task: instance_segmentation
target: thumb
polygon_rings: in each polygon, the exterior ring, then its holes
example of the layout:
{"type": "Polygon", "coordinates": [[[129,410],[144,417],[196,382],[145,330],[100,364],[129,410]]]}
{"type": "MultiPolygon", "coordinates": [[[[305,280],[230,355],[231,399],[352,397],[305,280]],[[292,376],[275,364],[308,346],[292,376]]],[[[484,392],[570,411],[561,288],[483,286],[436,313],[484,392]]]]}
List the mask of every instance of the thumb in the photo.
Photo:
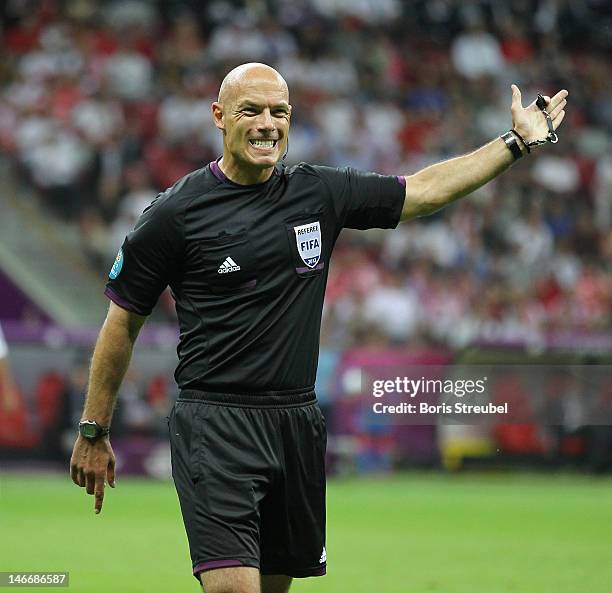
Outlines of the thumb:
{"type": "Polygon", "coordinates": [[[517,85],[513,84],[511,85],[512,93],[512,102],[511,109],[514,113],[515,110],[522,109],[521,93],[517,85]]]}

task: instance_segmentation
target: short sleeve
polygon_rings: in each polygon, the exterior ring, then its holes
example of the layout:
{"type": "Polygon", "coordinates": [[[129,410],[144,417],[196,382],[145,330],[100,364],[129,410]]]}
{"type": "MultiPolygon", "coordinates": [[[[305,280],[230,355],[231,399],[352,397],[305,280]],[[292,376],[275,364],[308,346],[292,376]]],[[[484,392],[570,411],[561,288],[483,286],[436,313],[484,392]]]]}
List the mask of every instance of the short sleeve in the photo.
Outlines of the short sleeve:
{"type": "Polygon", "coordinates": [[[177,210],[177,196],[172,194],[160,194],[142,214],[133,231],[128,234],[110,271],[105,293],[112,301],[123,308],[141,315],[149,315],[163,290],[168,286],[179,269],[183,244],[183,229],[182,218],[177,210]]]}
{"type": "Polygon", "coordinates": [[[395,228],[399,223],[405,196],[405,178],[395,176],[386,176],[374,173],[364,172],[350,168],[334,168],[321,166],[314,168],[329,188],[337,217],[342,227],[357,229],[382,228],[395,228]]]}

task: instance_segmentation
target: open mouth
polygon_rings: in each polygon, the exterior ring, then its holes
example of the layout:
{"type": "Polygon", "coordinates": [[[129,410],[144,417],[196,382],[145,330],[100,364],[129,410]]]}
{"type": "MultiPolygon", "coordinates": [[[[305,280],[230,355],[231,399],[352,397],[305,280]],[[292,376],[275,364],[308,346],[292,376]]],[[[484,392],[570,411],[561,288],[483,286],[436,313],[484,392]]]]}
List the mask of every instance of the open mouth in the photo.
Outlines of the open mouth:
{"type": "Polygon", "coordinates": [[[271,149],[275,147],[277,143],[277,140],[257,139],[250,139],[249,141],[251,145],[257,148],[267,149],[271,149]]]}

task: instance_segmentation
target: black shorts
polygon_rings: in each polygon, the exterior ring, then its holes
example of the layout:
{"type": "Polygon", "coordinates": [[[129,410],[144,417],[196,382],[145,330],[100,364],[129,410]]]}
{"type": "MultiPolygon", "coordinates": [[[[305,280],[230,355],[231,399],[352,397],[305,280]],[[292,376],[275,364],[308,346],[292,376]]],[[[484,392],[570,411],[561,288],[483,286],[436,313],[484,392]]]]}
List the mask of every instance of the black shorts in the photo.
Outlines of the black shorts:
{"type": "Polygon", "coordinates": [[[326,570],[325,535],[325,462],[326,434],[325,423],[313,392],[278,395],[238,395],[182,391],[170,414],[169,423],[173,475],[189,543],[194,575],[199,581],[199,572],[220,567],[247,566],[258,568],[262,574],[282,574],[294,577],[323,576],[326,570]]]}

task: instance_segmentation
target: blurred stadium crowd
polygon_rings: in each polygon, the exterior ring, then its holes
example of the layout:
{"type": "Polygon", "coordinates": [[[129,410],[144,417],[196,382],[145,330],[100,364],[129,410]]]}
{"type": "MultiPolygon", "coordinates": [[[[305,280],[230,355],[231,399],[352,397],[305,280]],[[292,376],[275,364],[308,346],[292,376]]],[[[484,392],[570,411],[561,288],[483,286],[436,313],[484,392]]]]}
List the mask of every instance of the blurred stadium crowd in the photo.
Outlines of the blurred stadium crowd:
{"type": "MultiPolygon", "coordinates": [[[[288,81],[293,112],[288,163],[305,161],[406,175],[426,165],[475,148],[510,128],[510,83],[517,82],[526,100],[567,87],[571,102],[559,145],[546,147],[461,204],[391,232],[343,233],[331,270],[325,312],[324,343],[343,347],[358,343],[404,344],[426,339],[457,347],[482,339],[538,343],[550,330],[593,331],[610,328],[612,233],[612,100],[610,47],[611,13],[604,2],[525,0],[515,2],[432,0],[415,2],[319,0],[229,2],[53,0],[9,0],[2,4],[0,48],[0,147],[22,179],[40,192],[51,214],[79,225],[83,247],[96,267],[106,271],[124,237],[151,198],[185,174],[221,156],[221,138],[211,122],[210,107],[224,73],[242,61],[264,61],[278,68],[288,81]]],[[[168,297],[161,307],[169,319],[174,313],[168,297]]]]}

